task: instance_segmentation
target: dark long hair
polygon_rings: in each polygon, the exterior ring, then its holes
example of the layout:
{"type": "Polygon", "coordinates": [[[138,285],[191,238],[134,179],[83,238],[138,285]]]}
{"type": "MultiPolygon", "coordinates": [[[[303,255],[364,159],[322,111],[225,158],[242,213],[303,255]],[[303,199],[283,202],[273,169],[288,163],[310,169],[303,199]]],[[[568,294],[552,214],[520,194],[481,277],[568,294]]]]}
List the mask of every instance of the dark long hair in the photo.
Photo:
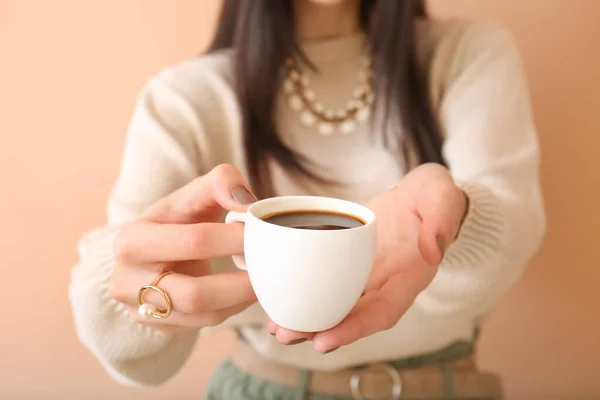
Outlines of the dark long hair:
{"type": "MultiPolygon", "coordinates": [[[[270,156],[288,171],[318,180],[322,179],[310,170],[306,158],[287,146],[280,140],[276,131],[273,117],[275,101],[280,82],[272,77],[277,77],[286,57],[299,57],[309,62],[301,52],[294,35],[293,0],[224,0],[217,30],[209,52],[225,48],[235,48],[235,78],[238,97],[243,116],[244,143],[250,183],[260,196],[265,194],[263,187],[269,186],[267,160],[270,156]]],[[[376,94],[375,109],[382,111],[383,125],[388,132],[383,132],[384,136],[390,133],[397,136],[402,132],[402,149],[406,154],[409,147],[417,153],[419,163],[432,162],[445,164],[441,153],[442,140],[429,98],[427,73],[419,64],[417,57],[415,23],[416,19],[427,17],[423,0],[360,0],[359,23],[369,38],[372,58],[375,62],[373,87],[376,94]]]]}

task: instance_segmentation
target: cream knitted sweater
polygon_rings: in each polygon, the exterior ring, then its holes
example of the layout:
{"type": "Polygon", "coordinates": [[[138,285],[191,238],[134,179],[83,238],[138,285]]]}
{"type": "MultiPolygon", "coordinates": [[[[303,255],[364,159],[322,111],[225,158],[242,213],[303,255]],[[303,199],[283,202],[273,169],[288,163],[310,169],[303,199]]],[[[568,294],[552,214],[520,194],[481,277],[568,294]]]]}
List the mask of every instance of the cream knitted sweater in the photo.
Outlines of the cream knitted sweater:
{"type": "MultiPolygon", "coordinates": [[[[471,340],[476,325],[521,275],[526,261],[538,247],[546,227],[538,177],[538,145],[523,68],[511,36],[502,28],[484,23],[458,22],[421,22],[418,46],[422,60],[430,65],[431,97],[445,137],[443,152],[451,172],[470,198],[470,209],[458,239],[451,245],[435,279],[394,327],[323,356],[316,353],[308,343],[292,346],[281,345],[264,329],[265,315],[258,304],[222,324],[241,327],[256,351],[282,362],[308,368],[329,370],[391,358],[398,358],[436,350],[456,340],[471,340]]],[[[167,68],[149,81],[141,93],[129,128],[120,174],[109,200],[106,226],[87,234],[79,244],[80,259],[73,271],[69,293],[78,335],[83,343],[118,381],[129,384],[157,385],[175,374],[188,358],[198,335],[170,338],[132,320],[121,305],[109,297],[107,288],[114,262],[112,242],[120,227],[134,219],[149,205],[220,163],[232,163],[245,174],[239,109],[232,84],[232,51],[222,51],[167,68]]],[[[299,123],[299,116],[287,107],[285,95],[280,94],[276,111],[276,124],[283,141],[318,165],[322,173],[346,184],[341,186],[300,185],[279,167],[272,172],[276,194],[313,194],[337,197],[364,203],[402,178],[395,156],[371,138],[368,124],[362,125],[352,134],[325,137],[299,123]]],[[[309,76],[319,100],[329,108],[343,107],[354,87],[365,39],[362,33],[348,37],[302,43],[303,50],[319,69],[309,76]]],[[[235,269],[229,259],[218,259],[212,264],[216,272],[235,269]]]]}

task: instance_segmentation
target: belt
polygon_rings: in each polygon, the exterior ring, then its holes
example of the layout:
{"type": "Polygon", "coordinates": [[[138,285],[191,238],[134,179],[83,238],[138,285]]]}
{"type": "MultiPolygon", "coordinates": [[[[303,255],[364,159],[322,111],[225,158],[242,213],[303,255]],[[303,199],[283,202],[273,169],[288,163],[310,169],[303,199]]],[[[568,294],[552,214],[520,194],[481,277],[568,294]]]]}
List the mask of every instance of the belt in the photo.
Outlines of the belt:
{"type": "MultiPolygon", "coordinates": [[[[501,382],[497,375],[477,372],[473,357],[471,355],[445,363],[446,372],[440,364],[423,366],[416,368],[396,369],[390,364],[374,364],[358,369],[348,369],[331,372],[321,371],[311,371],[307,389],[311,393],[345,397],[357,400],[396,400],[404,398],[416,399],[447,399],[449,386],[454,398],[474,399],[483,398],[498,398],[502,397],[501,382]]],[[[248,344],[238,340],[230,360],[241,370],[256,377],[292,388],[296,388],[304,369],[279,363],[266,358],[258,353],[248,344]]]]}

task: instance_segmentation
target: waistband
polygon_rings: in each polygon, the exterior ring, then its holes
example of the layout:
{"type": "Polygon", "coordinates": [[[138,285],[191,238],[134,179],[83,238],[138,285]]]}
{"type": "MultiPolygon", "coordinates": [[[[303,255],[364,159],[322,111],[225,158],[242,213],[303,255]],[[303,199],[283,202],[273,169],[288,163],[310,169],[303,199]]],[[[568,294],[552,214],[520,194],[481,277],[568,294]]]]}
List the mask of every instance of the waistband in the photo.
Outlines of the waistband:
{"type": "MultiPolygon", "coordinates": [[[[473,399],[484,398],[488,399],[501,398],[502,394],[500,378],[496,375],[478,372],[472,352],[449,359],[451,351],[447,350],[426,355],[332,372],[318,371],[308,371],[268,359],[258,353],[246,342],[238,340],[231,358],[234,365],[246,373],[262,379],[292,388],[296,388],[301,384],[306,385],[307,392],[351,398],[358,400],[395,400],[404,398],[419,399],[443,399],[460,398],[473,399]]],[[[463,346],[460,351],[467,351],[463,346]]]]}

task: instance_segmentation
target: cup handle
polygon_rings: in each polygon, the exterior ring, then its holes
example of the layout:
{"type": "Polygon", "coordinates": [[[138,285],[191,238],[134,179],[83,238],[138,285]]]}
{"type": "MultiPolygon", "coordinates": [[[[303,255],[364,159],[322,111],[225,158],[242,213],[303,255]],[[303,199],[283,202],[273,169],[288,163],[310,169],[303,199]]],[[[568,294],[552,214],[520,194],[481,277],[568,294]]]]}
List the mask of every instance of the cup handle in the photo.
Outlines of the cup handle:
{"type": "MultiPolygon", "coordinates": [[[[247,214],[243,213],[230,211],[226,216],[225,221],[226,223],[230,223],[239,222],[244,223],[246,222],[247,214]]],[[[243,270],[247,270],[247,267],[244,255],[232,255],[232,259],[234,263],[239,269],[243,270]]]]}

